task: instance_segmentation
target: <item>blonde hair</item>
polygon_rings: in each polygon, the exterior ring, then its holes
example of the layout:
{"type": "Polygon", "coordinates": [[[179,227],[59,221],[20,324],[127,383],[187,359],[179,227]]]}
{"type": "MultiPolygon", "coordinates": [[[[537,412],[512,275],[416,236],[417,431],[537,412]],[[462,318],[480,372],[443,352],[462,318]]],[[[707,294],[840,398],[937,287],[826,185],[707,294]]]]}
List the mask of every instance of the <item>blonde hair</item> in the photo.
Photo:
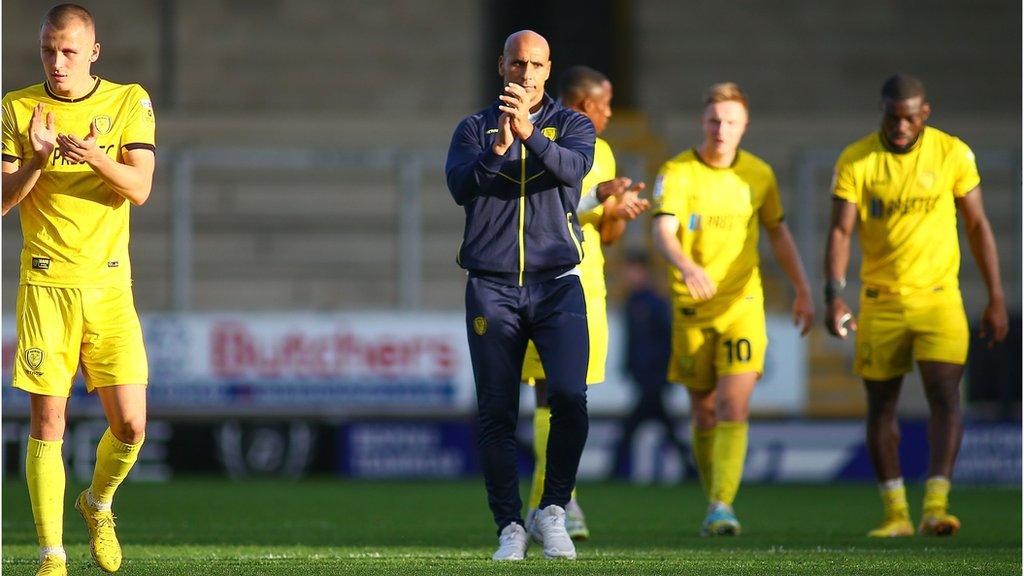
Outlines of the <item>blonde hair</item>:
{"type": "Polygon", "coordinates": [[[745,108],[749,110],[749,106],[746,96],[741,90],[737,84],[732,82],[724,82],[712,85],[706,93],[704,103],[708,105],[713,103],[726,102],[732,101],[741,103],[745,108]]]}

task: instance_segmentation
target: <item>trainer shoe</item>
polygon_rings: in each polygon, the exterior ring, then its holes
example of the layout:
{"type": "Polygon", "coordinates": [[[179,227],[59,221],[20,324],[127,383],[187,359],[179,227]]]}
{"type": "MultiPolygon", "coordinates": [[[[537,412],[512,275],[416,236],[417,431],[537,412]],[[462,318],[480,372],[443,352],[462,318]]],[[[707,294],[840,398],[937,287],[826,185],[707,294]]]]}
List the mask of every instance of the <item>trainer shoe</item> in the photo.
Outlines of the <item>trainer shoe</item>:
{"type": "Polygon", "coordinates": [[[867,535],[874,538],[901,537],[913,536],[915,530],[908,516],[897,516],[887,517],[880,526],[870,531],[867,535]]]}
{"type": "Polygon", "coordinates": [[[741,530],[741,526],[733,510],[729,505],[720,502],[716,502],[709,506],[707,515],[701,526],[700,533],[703,536],[735,536],[740,534],[741,530]]]}
{"type": "Polygon", "coordinates": [[[492,556],[492,560],[497,561],[524,560],[529,542],[525,529],[520,524],[513,522],[506,526],[501,532],[499,536],[499,546],[496,552],[492,556]]]}
{"type": "Polygon", "coordinates": [[[571,499],[565,508],[566,514],[566,529],[571,539],[579,541],[588,540],[590,533],[586,521],[585,516],[576,499],[571,499]]]}
{"type": "Polygon", "coordinates": [[[535,521],[541,534],[544,557],[550,559],[567,559],[574,560],[576,556],[575,546],[566,529],[566,512],[563,508],[556,505],[551,505],[539,511],[535,516],[535,521]]]}
{"type": "Polygon", "coordinates": [[[111,510],[97,510],[88,504],[88,489],[81,493],[75,503],[75,507],[85,522],[90,538],[90,551],[94,562],[101,570],[112,573],[118,570],[122,561],[122,552],[114,530],[115,526],[114,517],[111,510]]]}
{"type": "Polygon", "coordinates": [[[68,573],[66,560],[54,554],[45,554],[37,571],[36,576],[67,576],[68,573]]]}
{"type": "Polygon", "coordinates": [[[960,522],[958,518],[943,511],[928,513],[926,512],[919,526],[919,534],[927,536],[951,536],[955,535],[961,526],[960,522]]]}

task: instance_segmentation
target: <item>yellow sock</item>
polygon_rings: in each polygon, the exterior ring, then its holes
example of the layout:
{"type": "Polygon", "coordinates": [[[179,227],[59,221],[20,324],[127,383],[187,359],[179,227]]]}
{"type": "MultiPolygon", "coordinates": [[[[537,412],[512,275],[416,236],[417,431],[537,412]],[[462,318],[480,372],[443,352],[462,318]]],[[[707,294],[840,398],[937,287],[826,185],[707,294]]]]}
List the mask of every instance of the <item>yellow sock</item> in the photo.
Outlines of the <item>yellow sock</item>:
{"type": "Polygon", "coordinates": [[[108,428],[98,443],[96,455],[96,465],[90,490],[94,502],[102,506],[108,505],[112,502],[115,491],[127,475],[135,463],[144,441],[133,444],[126,444],[117,439],[108,428]]]}
{"type": "Polygon", "coordinates": [[[35,522],[39,544],[44,549],[62,547],[63,504],[66,482],[64,464],[61,453],[63,440],[44,441],[29,437],[26,465],[26,476],[33,515],[35,522]]]}
{"type": "Polygon", "coordinates": [[[691,443],[693,456],[696,464],[701,484],[706,497],[710,499],[713,476],[713,462],[712,458],[715,435],[715,428],[704,429],[700,428],[693,424],[691,427],[691,443]]]}
{"type": "Polygon", "coordinates": [[[936,476],[927,480],[923,507],[925,515],[940,515],[946,513],[948,505],[948,496],[951,486],[950,482],[946,477],[936,476]]]}
{"type": "Polygon", "coordinates": [[[906,498],[906,493],[902,478],[890,480],[881,483],[879,487],[885,513],[885,517],[890,519],[897,518],[902,518],[909,519],[909,509],[906,498]]]}
{"type": "Polygon", "coordinates": [[[748,422],[720,421],[716,425],[712,451],[713,473],[711,481],[711,501],[723,503],[731,506],[734,500],[740,484],[747,449],[748,433],[748,422]]]}
{"type": "Polygon", "coordinates": [[[546,453],[548,440],[550,432],[550,407],[537,407],[534,414],[534,439],[533,443],[535,459],[535,466],[530,498],[528,508],[538,508],[543,495],[546,469],[546,453]]]}

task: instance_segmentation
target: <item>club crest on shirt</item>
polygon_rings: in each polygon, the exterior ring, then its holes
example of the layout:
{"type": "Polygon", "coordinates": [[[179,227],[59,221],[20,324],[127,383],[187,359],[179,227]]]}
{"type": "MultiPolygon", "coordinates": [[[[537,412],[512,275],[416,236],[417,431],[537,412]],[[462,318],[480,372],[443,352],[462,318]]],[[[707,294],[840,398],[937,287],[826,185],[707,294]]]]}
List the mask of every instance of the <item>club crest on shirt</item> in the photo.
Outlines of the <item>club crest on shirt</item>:
{"type": "Polygon", "coordinates": [[[546,127],[541,130],[542,135],[553,141],[557,138],[557,131],[556,127],[546,127]]]}
{"type": "Polygon", "coordinates": [[[101,135],[106,135],[111,131],[113,122],[110,116],[104,115],[93,117],[93,124],[95,125],[97,132],[101,135]]]}
{"type": "Polygon", "coordinates": [[[43,362],[45,356],[43,351],[40,348],[34,347],[25,350],[25,360],[29,367],[34,371],[38,370],[43,362]]]}
{"type": "Polygon", "coordinates": [[[475,333],[479,336],[483,336],[487,332],[488,324],[486,318],[482,316],[476,316],[473,321],[473,328],[475,333]]]}

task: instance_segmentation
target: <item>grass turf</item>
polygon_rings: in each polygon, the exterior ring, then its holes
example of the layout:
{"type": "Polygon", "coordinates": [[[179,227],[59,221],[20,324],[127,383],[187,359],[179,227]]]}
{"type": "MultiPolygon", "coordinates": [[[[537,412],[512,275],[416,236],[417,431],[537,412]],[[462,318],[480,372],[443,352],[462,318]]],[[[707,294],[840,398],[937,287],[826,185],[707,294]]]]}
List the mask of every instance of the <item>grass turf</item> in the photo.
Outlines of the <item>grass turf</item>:
{"type": "MultiPolygon", "coordinates": [[[[115,504],[125,561],[118,575],[223,575],[416,574],[752,574],[833,574],[980,575],[1021,574],[1021,490],[956,486],[952,495],[953,509],[965,526],[955,538],[912,538],[878,541],[863,536],[881,517],[876,488],[866,485],[804,486],[744,486],[736,503],[745,534],[733,539],[706,539],[695,535],[703,514],[702,496],[697,485],[639,487],[622,484],[582,485],[579,492],[594,539],[578,545],[579,560],[574,563],[543,561],[537,546],[531,547],[527,562],[513,564],[488,562],[496,542],[481,482],[355,482],[323,478],[296,482],[272,481],[233,482],[199,478],[176,480],[167,484],[126,484],[115,504]]],[[[3,574],[34,574],[38,551],[24,482],[3,481],[3,574]]],[[[102,574],[89,559],[85,529],[71,505],[81,486],[68,485],[64,533],[72,574],[102,574]]],[[[919,514],[920,488],[909,490],[913,512],[919,514]]]]}

